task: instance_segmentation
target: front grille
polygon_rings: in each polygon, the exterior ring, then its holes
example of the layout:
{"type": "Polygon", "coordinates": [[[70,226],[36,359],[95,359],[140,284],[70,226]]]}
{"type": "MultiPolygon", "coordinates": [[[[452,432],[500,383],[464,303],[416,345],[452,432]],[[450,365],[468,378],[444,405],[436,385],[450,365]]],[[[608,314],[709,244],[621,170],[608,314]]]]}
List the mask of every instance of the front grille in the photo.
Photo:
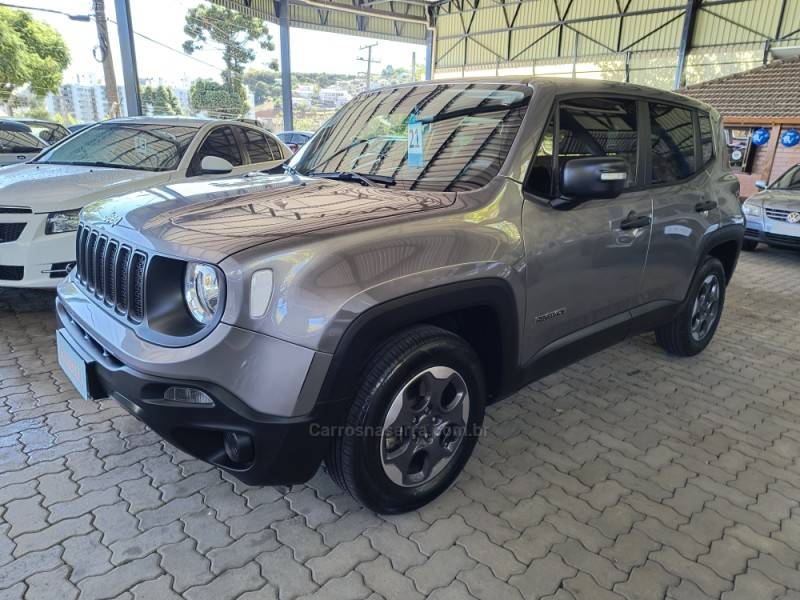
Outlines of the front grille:
{"type": "Polygon", "coordinates": [[[0,214],[33,214],[33,209],[25,207],[20,207],[0,206],[0,214]]]}
{"type": "Polygon", "coordinates": [[[778,221],[786,222],[789,214],[796,211],[780,209],[772,208],[765,208],[766,216],[770,219],[778,221]]]}
{"type": "Polygon", "coordinates": [[[759,231],[755,229],[749,228],[748,227],[745,231],[745,235],[748,235],[758,237],[759,233],[759,231]]]}
{"type": "Polygon", "coordinates": [[[787,246],[800,247],[800,236],[791,236],[768,233],[766,235],[767,240],[775,243],[787,246]]]}
{"type": "Polygon", "coordinates": [[[16,241],[20,236],[26,225],[25,223],[0,223],[0,243],[16,241]]]}
{"type": "Polygon", "coordinates": [[[21,266],[6,266],[0,265],[0,280],[15,281],[19,281],[23,279],[24,272],[24,268],[21,266]]]}
{"type": "Polygon", "coordinates": [[[147,255],[123,242],[91,228],[81,225],[78,230],[76,239],[77,275],[78,280],[90,293],[110,307],[134,321],[139,322],[144,318],[145,306],[145,283],[147,264],[147,255]]]}

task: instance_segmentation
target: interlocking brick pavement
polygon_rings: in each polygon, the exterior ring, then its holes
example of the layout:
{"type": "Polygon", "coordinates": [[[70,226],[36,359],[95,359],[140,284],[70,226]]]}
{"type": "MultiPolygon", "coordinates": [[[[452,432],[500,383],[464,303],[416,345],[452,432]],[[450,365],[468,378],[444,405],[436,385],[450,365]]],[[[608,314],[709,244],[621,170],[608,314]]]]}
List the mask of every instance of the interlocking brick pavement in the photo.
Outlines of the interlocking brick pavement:
{"type": "Polygon", "coordinates": [[[322,473],[290,491],[247,486],[165,444],[111,401],[81,401],[56,365],[52,293],[0,291],[0,598],[250,599],[339,598],[444,598],[584,600],[723,598],[752,600],[800,598],[800,280],[800,254],[763,249],[742,257],[717,337],[705,353],[694,359],[671,358],[656,347],[652,334],[638,337],[540,381],[488,410],[485,435],[458,483],[434,504],[408,515],[380,517],[360,508],[322,473]]]}

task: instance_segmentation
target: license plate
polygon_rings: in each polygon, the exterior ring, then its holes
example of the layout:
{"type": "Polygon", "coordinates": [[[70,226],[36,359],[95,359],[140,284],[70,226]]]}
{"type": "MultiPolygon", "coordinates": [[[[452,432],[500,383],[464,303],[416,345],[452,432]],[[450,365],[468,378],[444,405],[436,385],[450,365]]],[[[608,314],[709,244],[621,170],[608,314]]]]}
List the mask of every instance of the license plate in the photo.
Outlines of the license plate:
{"type": "Polygon", "coordinates": [[[70,344],[60,331],[57,334],[57,345],[58,361],[60,366],[71,382],[82,397],[87,400],[91,399],[88,388],[88,370],[87,363],[82,357],[70,344]]]}

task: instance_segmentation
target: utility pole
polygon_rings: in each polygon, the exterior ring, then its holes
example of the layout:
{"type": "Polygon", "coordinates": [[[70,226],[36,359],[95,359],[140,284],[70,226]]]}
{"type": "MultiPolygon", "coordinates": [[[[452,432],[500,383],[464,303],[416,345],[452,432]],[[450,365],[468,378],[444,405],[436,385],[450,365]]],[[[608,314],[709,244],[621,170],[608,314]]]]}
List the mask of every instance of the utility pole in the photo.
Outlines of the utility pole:
{"type": "Polygon", "coordinates": [[[367,50],[367,57],[358,57],[357,60],[367,63],[366,72],[366,90],[369,91],[371,82],[371,68],[373,63],[380,64],[380,61],[372,58],[372,49],[378,45],[377,42],[372,44],[365,46],[360,47],[359,50],[367,50]]]}
{"type": "Polygon", "coordinates": [[[118,94],[112,55],[110,48],[106,15],[105,12],[105,0],[94,0],[94,12],[96,24],[98,40],[98,45],[95,50],[95,59],[102,63],[103,67],[106,92],[106,96],[108,103],[108,116],[113,117],[120,116],[120,104],[118,94]]]}
{"type": "Polygon", "coordinates": [[[412,71],[411,69],[412,76],[411,78],[412,82],[417,80],[416,79],[416,51],[412,52],[412,71]]]}

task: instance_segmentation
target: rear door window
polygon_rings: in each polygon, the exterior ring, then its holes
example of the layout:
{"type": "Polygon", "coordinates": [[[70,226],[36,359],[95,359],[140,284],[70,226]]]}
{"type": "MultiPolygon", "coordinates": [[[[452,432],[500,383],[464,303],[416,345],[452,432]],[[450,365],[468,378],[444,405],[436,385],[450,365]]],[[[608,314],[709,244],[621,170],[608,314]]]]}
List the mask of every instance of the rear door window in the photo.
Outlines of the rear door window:
{"type": "Polygon", "coordinates": [[[651,182],[656,184],[673,182],[684,179],[690,176],[696,171],[695,136],[692,111],[681,107],[651,103],[649,107],[651,138],[650,142],[651,158],[651,182]]]}
{"type": "Polygon", "coordinates": [[[268,141],[268,137],[264,134],[255,130],[246,128],[240,128],[245,147],[250,158],[250,163],[256,163],[267,162],[275,160],[274,152],[268,141]]]}
{"type": "Polygon", "coordinates": [[[199,167],[200,163],[205,156],[214,156],[222,158],[230,162],[234,167],[243,165],[242,157],[233,131],[230,127],[226,126],[217,128],[210,133],[205,140],[198,151],[196,157],[197,166],[199,167]]]}

